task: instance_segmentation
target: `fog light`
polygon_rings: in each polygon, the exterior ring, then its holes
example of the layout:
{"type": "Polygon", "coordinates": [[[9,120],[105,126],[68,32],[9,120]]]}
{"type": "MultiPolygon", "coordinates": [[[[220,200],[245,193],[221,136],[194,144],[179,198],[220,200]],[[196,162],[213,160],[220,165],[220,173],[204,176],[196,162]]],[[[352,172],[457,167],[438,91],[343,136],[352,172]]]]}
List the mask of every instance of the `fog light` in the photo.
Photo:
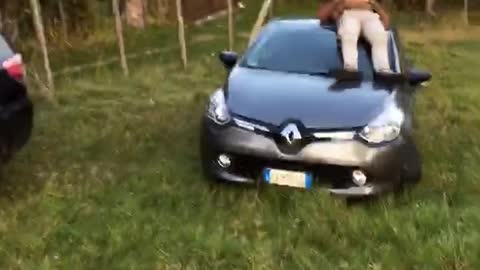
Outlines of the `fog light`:
{"type": "Polygon", "coordinates": [[[219,165],[223,168],[227,168],[231,166],[231,161],[230,157],[224,154],[220,154],[222,155],[219,155],[217,161],[219,165]]]}
{"type": "Polygon", "coordinates": [[[367,180],[367,177],[362,171],[358,170],[354,170],[352,174],[352,179],[354,183],[358,186],[363,186],[365,185],[367,180]]]}

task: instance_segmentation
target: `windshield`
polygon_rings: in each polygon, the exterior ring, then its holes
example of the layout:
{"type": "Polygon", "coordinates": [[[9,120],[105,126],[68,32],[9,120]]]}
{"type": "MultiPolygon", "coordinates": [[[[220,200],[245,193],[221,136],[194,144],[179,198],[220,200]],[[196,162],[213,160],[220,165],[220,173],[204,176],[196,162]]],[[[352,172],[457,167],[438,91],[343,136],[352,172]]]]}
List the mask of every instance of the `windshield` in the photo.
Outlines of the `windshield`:
{"type": "MultiPolygon", "coordinates": [[[[240,66],[249,68],[268,69],[266,70],[311,74],[326,74],[330,71],[337,69],[341,69],[343,65],[341,54],[335,32],[323,29],[322,27],[286,27],[271,27],[265,30],[263,34],[246,54],[240,66]]],[[[363,43],[359,43],[359,69],[363,74],[364,78],[368,78],[373,76],[373,69],[370,57],[363,43]]]]}

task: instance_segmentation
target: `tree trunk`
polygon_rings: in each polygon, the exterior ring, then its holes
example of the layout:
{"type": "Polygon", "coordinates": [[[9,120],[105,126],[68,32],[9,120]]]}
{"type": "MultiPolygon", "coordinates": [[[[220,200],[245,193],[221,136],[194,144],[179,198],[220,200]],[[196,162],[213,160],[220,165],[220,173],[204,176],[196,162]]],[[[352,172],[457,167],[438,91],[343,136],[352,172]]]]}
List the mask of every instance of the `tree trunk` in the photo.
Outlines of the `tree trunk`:
{"type": "Polygon", "coordinates": [[[168,4],[168,0],[157,0],[157,16],[158,24],[163,24],[167,22],[168,8],[169,8],[168,4]]]}
{"type": "Polygon", "coordinates": [[[425,9],[427,14],[433,17],[437,16],[436,15],[435,10],[434,12],[435,0],[426,0],[426,4],[425,9]]]}
{"type": "Polygon", "coordinates": [[[143,7],[143,18],[144,24],[147,24],[148,20],[148,1],[150,0],[144,0],[142,1],[143,7]]]}
{"type": "Polygon", "coordinates": [[[19,15],[24,7],[22,3],[11,1],[0,1],[0,33],[3,34],[9,43],[14,43],[18,37],[19,31],[19,15]]]}
{"type": "Polygon", "coordinates": [[[116,32],[118,43],[120,56],[121,64],[125,77],[129,75],[129,71],[127,62],[126,58],[124,42],[123,31],[119,5],[117,0],[112,0],[112,5],[113,11],[115,18],[115,22],[116,32]]]}
{"type": "Polygon", "coordinates": [[[132,27],[140,29],[143,29],[145,26],[145,8],[143,0],[127,0],[126,5],[126,10],[127,24],[132,27]]]}
{"type": "Polygon", "coordinates": [[[64,6],[63,4],[63,0],[58,0],[58,6],[61,23],[62,32],[63,36],[65,42],[68,42],[68,27],[66,15],[64,6]]]}
{"type": "Polygon", "coordinates": [[[45,36],[43,23],[42,21],[40,5],[39,6],[38,0],[30,0],[31,7],[33,14],[34,25],[37,37],[39,41],[41,48],[44,60],[44,65],[47,77],[47,81],[50,93],[53,97],[55,90],[54,83],[48,54],[47,43],[45,36]]]}

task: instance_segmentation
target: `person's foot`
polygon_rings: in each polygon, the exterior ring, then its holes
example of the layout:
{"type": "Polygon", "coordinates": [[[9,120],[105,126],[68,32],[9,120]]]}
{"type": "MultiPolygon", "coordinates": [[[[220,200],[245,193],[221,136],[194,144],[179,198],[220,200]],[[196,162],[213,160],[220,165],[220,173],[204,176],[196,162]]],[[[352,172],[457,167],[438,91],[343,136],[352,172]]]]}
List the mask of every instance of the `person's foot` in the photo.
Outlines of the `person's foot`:
{"type": "Polygon", "coordinates": [[[381,74],[387,75],[390,74],[395,74],[397,73],[391,70],[392,69],[386,68],[388,69],[383,69],[375,70],[376,73],[381,74]]]}
{"type": "Polygon", "coordinates": [[[337,80],[342,81],[352,81],[361,80],[362,77],[360,72],[356,69],[345,68],[345,69],[334,70],[332,73],[332,74],[337,80]]]}
{"type": "Polygon", "coordinates": [[[378,79],[390,81],[395,82],[401,82],[405,81],[406,78],[405,78],[404,74],[394,72],[389,69],[385,69],[383,70],[379,70],[375,72],[375,77],[378,79]]]}

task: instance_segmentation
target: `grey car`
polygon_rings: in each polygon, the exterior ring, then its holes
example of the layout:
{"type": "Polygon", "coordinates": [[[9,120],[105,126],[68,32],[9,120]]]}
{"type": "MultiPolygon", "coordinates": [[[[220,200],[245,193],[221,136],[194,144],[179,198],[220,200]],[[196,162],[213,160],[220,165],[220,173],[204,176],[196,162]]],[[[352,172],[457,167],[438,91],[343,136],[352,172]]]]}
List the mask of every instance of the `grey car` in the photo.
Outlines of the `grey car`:
{"type": "Polygon", "coordinates": [[[389,55],[392,69],[404,75],[402,80],[378,77],[373,71],[368,43],[359,41],[359,78],[352,80],[340,80],[335,74],[343,65],[336,35],[336,27],[332,25],[323,26],[316,19],[279,19],[269,23],[241,57],[233,52],[222,52],[219,57],[229,73],[223,85],[211,95],[205,112],[201,134],[202,163],[205,173],[212,179],[231,182],[272,184],[307,189],[322,186],[334,194],[352,197],[361,196],[370,196],[399,189],[407,184],[417,183],[421,178],[421,161],[413,137],[413,119],[414,99],[419,85],[431,79],[430,73],[412,69],[407,63],[396,30],[390,31],[389,55]]]}

